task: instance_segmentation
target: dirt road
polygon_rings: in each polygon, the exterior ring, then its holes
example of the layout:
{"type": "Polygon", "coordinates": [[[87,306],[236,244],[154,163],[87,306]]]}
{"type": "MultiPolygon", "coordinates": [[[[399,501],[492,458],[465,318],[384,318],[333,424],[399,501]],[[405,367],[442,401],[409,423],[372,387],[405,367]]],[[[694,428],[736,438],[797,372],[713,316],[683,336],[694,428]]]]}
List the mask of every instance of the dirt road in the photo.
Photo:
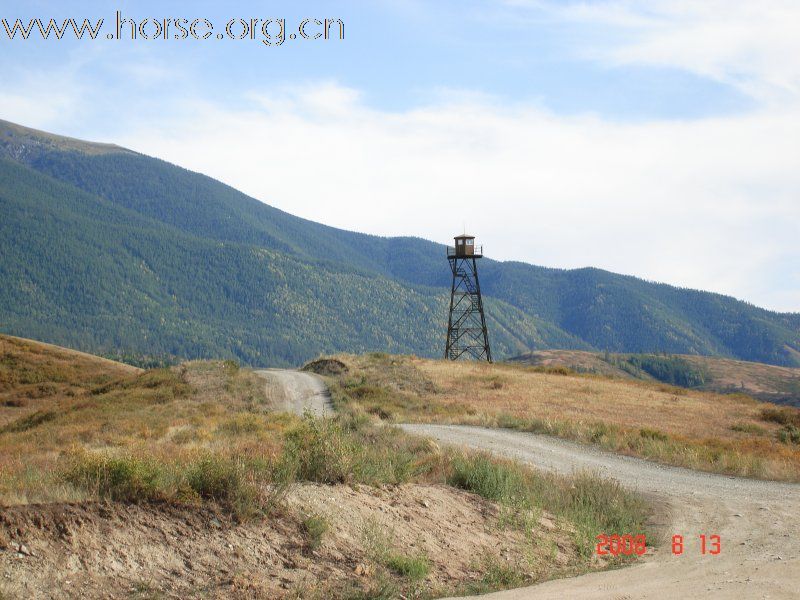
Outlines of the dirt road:
{"type": "Polygon", "coordinates": [[[263,369],[255,372],[267,380],[268,384],[277,384],[272,387],[278,387],[282,397],[277,404],[283,404],[284,410],[301,415],[308,411],[316,416],[330,416],[333,412],[329,391],[322,379],[313,374],[293,370],[273,369],[263,369]]]}
{"type": "Polygon", "coordinates": [[[652,555],[633,567],[549,582],[531,587],[491,594],[484,597],[492,600],[613,598],[618,599],[661,598],[800,598],[800,486],[713,475],[659,465],[646,461],[612,454],[545,436],[475,427],[425,425],[403,425],[407,431],[432,437],[443,443],[461,445],[516,459],[543,469],[566,473],[581,469],[589,469],[618,480],[625,485],[648,495],[664,507],[664,520],[657,524],[666,538],[652,555]],[[700,554],[700,534],[721,536],[721,551],[718,555],[700,554]],[[671,537],[675,534],[684,535],[685,547],[682,555],[674,556],[671,551],[671,537]]]}
{"type": "MultiPolygon", "coordinates": [[[[613,454],[546,436],[474,427],[414,424],[400,426],[407,431],[432,437],[442,443],[459,445],[515,459],[542,469],[563,473],[588,469],[617,480],[628,487],[648,495],[660,508],[661,520],[655,525],[662,535],[658,549],[633,567],[570,578],[484,596],[488,600],[559,599],[609,599],[626,600],[658,598],[754,598],[759,599],[800,598],[800,486],[707,474],[613,454]],[[700,534],[721,536],[720,554],[700,554],[700,534]],[[678,556],[672,554],[671,538],[675,533],[684,537],[684,552],[678,556]]],[[[302,414],[306,409],[321,415],[332,414],[332,408],[322,380],[310,374],[293,371],[265,370],[258,373],[284,388],[286,410],[302,414]]]]}

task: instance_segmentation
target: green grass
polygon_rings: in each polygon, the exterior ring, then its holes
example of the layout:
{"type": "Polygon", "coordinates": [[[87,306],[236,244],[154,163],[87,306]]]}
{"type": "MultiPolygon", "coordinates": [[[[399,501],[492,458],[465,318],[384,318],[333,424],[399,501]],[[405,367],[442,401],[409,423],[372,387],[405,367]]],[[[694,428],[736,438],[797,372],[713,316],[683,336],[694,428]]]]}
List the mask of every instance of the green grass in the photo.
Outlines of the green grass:
{"type": "Polygon", "coordinates": [[[734,431],[755,435],[766,435],[767,431],[766,429],[758,425],[751,423],[738,423],[731,426],[731,430],[734,431]]]}
{"type": "Polygon", "coordinates": [[[431,568],[430,560],[424,555],[416,555],[390,554],[385,561],[385,565],[396,574],[414,581],[418,581],[426,578],[430,572],[431,568]]]}
{"type": "Polygon", "coordinates": [[[226,507],[238,518],[251,517],[263,511],[267,506],[253,481],[257,471],[256,463],[247,463],[241,459],[205,454],[187,462],[172,463],[146,456],[142,457],[129,454],[114,456],[88,452],[78,452],[68,459],[69,464],[62,473],[62,478],[68,483],[101,499],[130,503],[154,501],[173,501],[177,502],[212,501],[226,507]]]}
{"type": "Polygon", "coordinates": [[[642,438],[653,440],[662,441],[667,441],[670,439],[668,435],[658,430],[650,428],[641,428],[639,433],[642,438]]]}
{"type": "Polygon", "coordinates": [[[486,454],[458,454],[451,460],[448,484],[477,494],[483,497],[506,505],[526,507],[530,507],[530,495],[525,471],[513,463],[507,462],[500,462],[486,454]]]}
{"type": "Polygon", "coordinates": [[[308,547],[312,550],[316,550],[321,546],[323,537],[329,528],[329,523],[324,517],[314,514],[309,514],[302,517],[302,524],[303,530],[306,536],[308,547]]]}
{"type": "Polygon", "coordinates": [[[519,569],[517,565],[503,564],[496,556],[486,555],[480,567],[483,574],[478,591],[505,589],[518,587],[524,584],[526,577],[519,569]]]}
{"type": "Polygon", "coordinates": [[[80,452],[71,457],[70,464],[62,475],[65,480],[78,488],[84,489],[102,499],[126,502],[140,502],[157,500],[164,498],[165,480],[167,475],[163,465],[154,460],[126,455],[114,457],[85,452],[80,452]]]}
{"type": "Polygon", "coordinates": [[[786,426],[777,432],[777,438],[781,443],[788,444],[800,445],[800,428],[791,424],[786,426]]]}
{"type": "Polygon", "coordinates": [[[517,517],[511,521],[526,528],[530,528],[530,519],[526,518],[532,509],[543,509],[567,520],[576,527],[575,541],[579,551],[585,558],[593,553],[595,536],[599,533],[629,533],[634,535],[646,532],[646,506],[642,499],[622,487],[618,482],[585,472],[566,478],[530,470],[517,463],[499,460],[486,454],[456,454],[451,461],[447,480],[449,484],[472,492],[511,508],[517,517]]]}

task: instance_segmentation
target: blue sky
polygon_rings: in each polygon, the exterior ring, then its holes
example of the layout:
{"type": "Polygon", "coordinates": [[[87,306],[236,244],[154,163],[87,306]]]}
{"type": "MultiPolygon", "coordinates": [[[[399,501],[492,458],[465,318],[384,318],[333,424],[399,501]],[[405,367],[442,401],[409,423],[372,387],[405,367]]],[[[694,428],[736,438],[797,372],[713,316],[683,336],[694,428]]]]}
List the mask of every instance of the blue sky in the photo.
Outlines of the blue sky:
{"type": "Polygon", "coordinates": [[[777,310],[800,311],[800,94],[800,6],[780,0],[754,2],[631,0],[583,2],[532,0],[439,1],[375,0],[368,2],[56,2],[0,3],[0,18],[104,18],[109,32],[117,9],[129,18],[207,18],[219,31],[230,18],[285,18],[290,29],[306,18],[340,18],[345,24],[345,40],[290,41],[271,48],[257,40],[12,40],[0,36],[0,118],[72,136],[118,143],[213,176],[283,210],[336,226],[385,235],[412,234],[443,242],[465,225],[480,236],[491,256],[567,268],[591,265],[668,283],[722,292],[777,310]]]}

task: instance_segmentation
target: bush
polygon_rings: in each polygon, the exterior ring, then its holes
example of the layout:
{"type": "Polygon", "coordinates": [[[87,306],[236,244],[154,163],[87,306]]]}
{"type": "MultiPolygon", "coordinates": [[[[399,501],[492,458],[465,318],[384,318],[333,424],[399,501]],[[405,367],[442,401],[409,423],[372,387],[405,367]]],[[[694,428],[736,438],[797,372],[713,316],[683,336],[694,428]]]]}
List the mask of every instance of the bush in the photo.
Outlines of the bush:
{"type": "Polygon", "coordinates": [[[212,455],[206,455],[188,465],[185,472],[185,479],[189,489],[203,499],[216,501],[230,508],[238,517],[243,518],[255,515],[262,509],[259,501],[260,495],[254,483],[248,479],[248,466],[238,458],[228,458],[212,455]]]}
{"type": "Polygon", "coordinates": [[[321,516],[312,514],[304,517],[302,521],[302,526],[310,549],[315,550],[320,547],[324,534],[329,530],[329,525],[326,519],[321,516]]]}
{"type": "Polygon", "coordinates": [[[343,362],[337,359],[329,358],[321,358],[310,362],[303,366],[301,370],[308,371],[321,375],[333,376],[347,373],[349,369],[343,362]]]}
{"type": "Polygon", "coordinates": [[[287,433],[284,458],[294,469],[297,479],[329,484],[348,482],[352,477],[355,455],[362,451],[360,444],[343,430],[338,420],[324,419],[315,419],[307,414],[298,427],[287,433]]]}
{"type": "Polygon", "coordinates": [[[640,435],[642,438],[660,441],[667,441],[670,437],[668,435],[658,430],[649,428],[641,428],[640,431],[640,435]]]}
{"type": "Polygon", "coordinates": [[[0,429],[0,433],[17,433],[27,431],[47,422],[54,420],[57,416],[54,411],[38,411],[31,414],[11,422],[0,429]]]}
{"type": "Polygon", "coordinates": [[[777,432],[777,438],[782,443],[800,445],[800,428],[793,425],[788,425],[777,432]]]}
{"type": "Polygon", "coordinates": [[[131,503],[155,500],[163,497],[162,487],[163,473],[156,461],[141,459],[130,455],[115,457],[80,452],[71,459],[71,464],[63,476],[66,481],[77,487],[95,494],[100,498],[131,503]]]}
{"type": "Polygon", "coordinates": [[[761,410],[761,419],[767,422],[773,422],[782,425],[792,425],[796,427],[800,427],[800,410],[788,408],[767,407],[761,410]]]}

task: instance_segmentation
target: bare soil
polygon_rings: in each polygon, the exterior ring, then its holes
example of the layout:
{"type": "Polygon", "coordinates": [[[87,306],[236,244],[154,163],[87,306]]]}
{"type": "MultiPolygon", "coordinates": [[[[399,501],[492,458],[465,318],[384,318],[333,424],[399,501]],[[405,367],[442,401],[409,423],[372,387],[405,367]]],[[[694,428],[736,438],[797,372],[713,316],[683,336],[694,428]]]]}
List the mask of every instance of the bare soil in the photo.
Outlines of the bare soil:
{"type": "Polygon", "coordinates": [[[388,551],[427,556],[432,567],[425,586],[444,591],[482,578],[486,557],[516,565],[521,561],[532,575],[543,569],[551,573],[555,564],[567,571],[578,561],[570,536],[549,514],[541,515],[534,545],[518,530],[498,527],[498,507],[482,498],[444,486],[410,485],[385,488],[309,485],[299,485],[289,493],[284,510],[273,518],[240,524],[214,508],[184,507],[164,504],[132,505],[93,503],[16,506],[4,508],[0,514],[0,598],[126,598],[149,597],[182,598],[250,598],[323,597],[347,581],[372,579],[382,567],[365,537],[369,528],[378,529],[388,551]],[[313,549],[302,521],[308,514],[320,517],[330,525],[318,548],[313,549]]]}

